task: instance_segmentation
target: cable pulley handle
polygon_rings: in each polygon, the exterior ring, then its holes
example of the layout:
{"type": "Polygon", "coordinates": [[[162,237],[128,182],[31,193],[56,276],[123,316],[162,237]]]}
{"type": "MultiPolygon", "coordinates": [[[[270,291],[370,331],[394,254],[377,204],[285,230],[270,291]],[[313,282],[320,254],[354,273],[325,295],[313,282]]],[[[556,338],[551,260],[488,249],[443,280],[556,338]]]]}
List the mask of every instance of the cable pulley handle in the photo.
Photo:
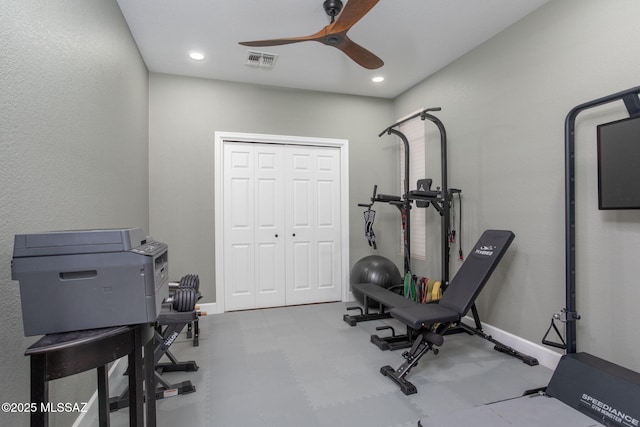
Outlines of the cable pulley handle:
{"type": "Polygon", "coordinates": [[[552,316],[551,323],[544,336],[542,340],[542,344],[556,348],[566,350],[567,348],[566,342],[564,340],[554,321],[554,319],[552,316]],[[557,335],[560,339],[561,343],[556,342],[546,339],[553,328],[557,335]]]}

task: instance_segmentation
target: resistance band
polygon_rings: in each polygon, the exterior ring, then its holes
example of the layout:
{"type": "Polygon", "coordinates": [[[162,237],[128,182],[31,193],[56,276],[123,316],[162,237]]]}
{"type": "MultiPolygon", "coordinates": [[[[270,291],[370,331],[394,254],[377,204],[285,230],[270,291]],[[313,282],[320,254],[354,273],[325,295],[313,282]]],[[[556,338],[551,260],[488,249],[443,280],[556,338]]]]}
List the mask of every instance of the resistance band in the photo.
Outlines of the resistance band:
{"type": "MultiPolygon", "coordinates": [[[[461,193],[457,193],[459,200],[459,216],[458,221],[459,239],[458,237],[459,248],[458,252],[459,260],[462,261],[463,259],[462,244],[462,208],[461,193]]],[[[451,199],[451,210],[452,220],[451,222],[455,228],[456,219],[455,214],[455,202],[454,204],[455,193],[451,199]]],[[[456,231],[454,227],[449,234],[449,247],[456,243],[456,231]]]]}
{"type": "Polygon", "coordinates": [[[404,283],[404,296],[409,299],[413,301],[417,301],[415,282],[412,275],[410,271],[409,271],[405,274],[404,283]]]}

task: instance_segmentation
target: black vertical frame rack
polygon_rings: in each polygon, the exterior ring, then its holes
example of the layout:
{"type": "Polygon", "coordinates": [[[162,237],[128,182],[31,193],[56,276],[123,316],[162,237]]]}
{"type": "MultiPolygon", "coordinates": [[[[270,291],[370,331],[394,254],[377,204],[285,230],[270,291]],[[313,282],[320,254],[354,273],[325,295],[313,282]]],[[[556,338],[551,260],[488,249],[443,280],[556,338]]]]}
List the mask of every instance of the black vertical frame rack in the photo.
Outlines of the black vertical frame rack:
{"type": "Polygon", "coordinates": [[[576,301],[576,233],[575,216],[576,212],[575,197],[575,124],[578,114],[583,111],[619,100],[623,101],[630,117],[640,116],[640,86],[632,88],[581,104],[573,108],[567,115],[565,121],[565,262],[566,268],[565,272],[566,312],[566,353],[577,353],[576,337],[577,333],[576,322],[580,317],[577,312],[576,301]]]}

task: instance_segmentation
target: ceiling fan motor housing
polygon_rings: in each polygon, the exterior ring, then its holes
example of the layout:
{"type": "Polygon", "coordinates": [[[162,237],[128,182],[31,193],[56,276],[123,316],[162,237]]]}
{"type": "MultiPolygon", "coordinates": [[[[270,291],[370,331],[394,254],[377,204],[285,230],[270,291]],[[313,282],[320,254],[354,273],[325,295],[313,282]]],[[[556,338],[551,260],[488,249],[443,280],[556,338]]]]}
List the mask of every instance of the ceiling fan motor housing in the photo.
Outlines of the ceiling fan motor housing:
{"type": "Polygon", "coordinates": [[[325,0],[323,4],[324,9],[327,14],[332,18],[332,20],[339,14],[342,9],[344,3],[340,0],[325,0]]]}

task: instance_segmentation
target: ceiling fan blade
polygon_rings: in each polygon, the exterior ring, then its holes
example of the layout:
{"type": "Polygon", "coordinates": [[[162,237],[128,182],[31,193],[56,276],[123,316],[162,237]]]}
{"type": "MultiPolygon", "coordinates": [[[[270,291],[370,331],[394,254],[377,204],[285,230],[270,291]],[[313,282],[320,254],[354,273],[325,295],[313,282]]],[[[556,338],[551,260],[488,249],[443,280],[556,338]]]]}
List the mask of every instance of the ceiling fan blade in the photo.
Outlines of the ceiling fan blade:
{"type": "Polygon", "coordinates": [[[354,61],[363,67],[369,69],[376,69],[381,67],[385,64],[381,59],[371,52],[350,39],[345,34],[343,42],[335,46],[337,48],[341,50],[354,61]]]}
{"type": "Polygon", "coordinates": [[[315,40],[316,38],[312,36],[302,36],[304,37],[281,38],[277,39],[263,40],[255,41],[239,42],[241,45],[253,47],[274,46],[289,44],[300,42],[304,41],[315,40]]]}
{"type": "Polygon", "coordinates": [[[284,38],[273,39],[242,42],[238,43],[242,45],[254,47],[275,46],[289,44],[306,41],[318,41],[327,35],[328,25],[316,33],[309,35],[305,36],[284,38]]]}
{"type": "Polygon", "coordinates": [[[380,0],[348,0],[347,4],[345,5],[333,24],[332,23],[330,32],[334,33],[347,31],[354,25],[376,5],[380,0]]]}

